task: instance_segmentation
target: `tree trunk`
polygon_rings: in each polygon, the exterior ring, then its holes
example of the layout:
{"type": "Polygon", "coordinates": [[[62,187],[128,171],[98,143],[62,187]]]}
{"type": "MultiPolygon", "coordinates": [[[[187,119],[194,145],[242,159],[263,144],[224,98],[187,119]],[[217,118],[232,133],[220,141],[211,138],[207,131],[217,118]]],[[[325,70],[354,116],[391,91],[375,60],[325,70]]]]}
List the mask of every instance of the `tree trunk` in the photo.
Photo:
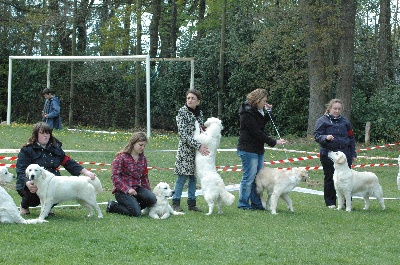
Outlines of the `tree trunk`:
{"type": "Polygon", "coordinates": [[[391,15],[390,4],[390,0],[380,0],[379,28],[378,52],[377,65],[377,89],[381,89],[385,87],[387,83],[393,75],[390,71],[392,63],[391,50],[391,26],[390,21],[391,15]]]}
{"type": "Polygon", "coordinates": [[[222,114],[223,109],[222,111],[223,102],[222,102],[224,87],[224,81],[225,59],[225,44],[226,22],[226,9],[227,1],[223,0],[222,6],[221,23],[221,34],[220,51],[219,72],[219,79],[218,100],[218,118],[220,118],[221,120],[222,114]]]}
{"type": "MultiPolygon", "coordinates": [[[[203,28],[202,26],[202,22],[203,22],[205,17],[205,13],[206,5],[205,0],[199,0],[199,10],[198,21],[198,25],[200,25],[197,30],[197,39],[200,40],[201,40],[205,32],[204,26],[203,28]]],[[[226,6],[226,3],[225,4],[226,6]]]]}
{"type": "Polygon", "coordinates": [[[329,61],[331,46],[327,44],[323,45],[321,39],[321,23],[327,20],[327,14],[323,12],[319,15],[315,13],[319,13],[320,7],[315,5],[315,2],[306,0],[302,0],[300,3],[302,8],[302,17],[306,32],[306,36],[305,38],[306,42],[309,77],[310,93],[307,135],[313,135],[315,122],[324,113],[325,107],[324,107],[328,100],[331,93],[330,88],[331,90],[329,79],[326,71],[329,65],[329,61]]]}
{"type": "Polygon", "coordinates": [[[356,6],[356,2],[352,0],[343,0],[341,10],[341,33],[339,41],[338,69],[338,82],[336,92],[336,97],[341,99],[343,102],[345,107],[342,114],[351,120],[351,104],[352,94],[353,80],[354,58],[354,36],[355,28],[356,6]]]}
{"type": "MultiPolygon", "coordinates": [[[[157,57],[158,47],[158,40],[159,36],[158,31],[160,22],[161,12],[161,0],[152,0],[152,14],[153,14],[149,28],[150,33],[150,41],[149,54],[151,58],[155,58],[157,57]]],[[[154,68],[156,64],[156,62],[152,61],[151,63],[151,67],[154,68]]]]}

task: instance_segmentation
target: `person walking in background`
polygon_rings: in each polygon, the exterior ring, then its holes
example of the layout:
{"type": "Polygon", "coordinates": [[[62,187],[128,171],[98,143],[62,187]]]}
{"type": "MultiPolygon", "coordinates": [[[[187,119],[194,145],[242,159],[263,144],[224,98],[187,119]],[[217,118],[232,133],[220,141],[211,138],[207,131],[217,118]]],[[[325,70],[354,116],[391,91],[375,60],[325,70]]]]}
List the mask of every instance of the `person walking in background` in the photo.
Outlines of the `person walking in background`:
{"type": "Polygon", "coordinates": [[[184,212],[180,205],[181,197],[185,182],[188,180],[188,198],[187,202],[189,211],[195,211],[202,212],[196,205],[196,185],[197,181],[195,175],[195,153],[198,149],[202,155],[208,155],[209,153],[208,148],[194,139],[195,127],[195,122],[198,121],[201,128],[203,125],[203,114],[199,107],[201,97],[201,93],[196,89],[189,89],[186,94],[186,104],[179,109],[176,119],[179,137],[178,151],[177,151],[174,174],[178,175],[174,190],[175,192],[172,198],[172,204],[175,211],[184,212]]]}
{"type": "Polygon", "coordinates": [[[240,123],[239,136],[237,148],[237,153],[241,159],[243,169],[242,178],[240,184],[240,188],[238,204],[238,208],[246,210],[249,209],[260,210],[264,210],[261,200],[256,191],[255,179],[258,172],[263,166],[264,162],[264,143],[272,147],[278,144],[283,144],[287,142],[283,139],[275,140],[266,134],[264,130],[266,123],[272,118],[266,111],[271,111],[272,105],[267,103],[268,93],[265,89],[256,89],[248,94],[245,101],[239,108],[240,123]]]}
{"type": "Polygon", "coordinates": [[[52,135],[52,130],[48,124],[44,122],[37,122],[33,128],[32,135],[24,146],[20,150],[16,165],[17,178],[16,189],[18,193],[22,198],[20,212],[23,216],[29,214],[29,207],[34,207],[40,205],[40,200],[37,194],[37,186],[27,179],[25,172],[26,168],[31,164],[37,164],[55,175],[60,176],[59,167],[63,166],[71,175],[76,176],[83,174],[93,179],[96,177],[96,174],[84,168],[78,163],[67,155],[65,153],[62,148],[62,143],[52,135]]]}
{"type": "Polygon", "coordinates": [[[119,214],[137,217],[141,217],[141,210],[147,207],[153,206],[157,200],[155,195],[151,190],[148,175],[147,160],[144,154],[144,150],[147,143],[147,138],[145,132],[137,132],[132,135],[129,141],[123,149],[117,153],[112,163],[112,173],[111,177],[113,185],[112,193],[115,195],[116,201],[109,200],[107,207],[106,212],[119,214]]]}
{"type": "Polygon", "coordinates": [[[328,151],[342,151],[346,156],[349,168],[355,160],[357,156],[355,146],[355,139],[352,126],[347,118],[341,115],[344,108],[342,101],[339,99],[332,99],[326,106],[325,114],[318,119],[315,124],[314,135],[315,140],[320,146],[320,160],[323,168],[324,176],[324,198],[326,206],[329,208],[336,209],[336,192],[334,186],[333,176],[334,172],[334,164],[328,156],[328,151]]]}
{"type": "Polygon", "coordinates": [[[60,129],[62,128],[60,111],[60,102],[59,98],[54,95],[52,95],[52,91],[47,88],[43,90],[43,93],[45,100],[46,98],[42,114],[42,121],[48,123],[51,129],[60,129]]]}

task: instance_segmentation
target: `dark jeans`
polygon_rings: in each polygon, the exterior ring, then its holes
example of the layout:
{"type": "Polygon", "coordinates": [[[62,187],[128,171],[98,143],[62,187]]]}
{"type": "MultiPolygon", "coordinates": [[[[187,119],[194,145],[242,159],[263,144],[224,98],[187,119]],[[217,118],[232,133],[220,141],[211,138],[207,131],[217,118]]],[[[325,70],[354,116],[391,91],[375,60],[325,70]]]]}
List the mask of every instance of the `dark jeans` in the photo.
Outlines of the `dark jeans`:
{"type": "Polygon", "coordinates": [[[137,195],[134,196],[118,191],[115,192],[115,197],[118,203],[114,203],[109,211],[112,212],[130,216],[141,217],[141,209],[151,206],[155,204],[157,200],[155,195],[149,190],[145,188],[140,187],[136,188],[137,195]]]}
{"type": "Polygon", "coordinates": [[[27,209],[30,207],[35,207],[39,205],[40,204],[40,200],[37,194],[35,193],[31,193],[26,186],[23,190],[19,190],[17,191],[20,196],[22,197],[21,206],[23,208],[27,209]]]}

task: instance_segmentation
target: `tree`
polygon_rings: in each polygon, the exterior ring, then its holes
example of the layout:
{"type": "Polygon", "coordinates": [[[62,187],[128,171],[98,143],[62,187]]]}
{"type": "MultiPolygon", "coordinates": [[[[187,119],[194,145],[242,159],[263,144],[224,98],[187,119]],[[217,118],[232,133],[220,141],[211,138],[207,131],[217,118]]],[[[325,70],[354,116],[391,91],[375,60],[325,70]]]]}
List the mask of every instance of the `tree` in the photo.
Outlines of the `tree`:
{"type": "Polygon", "coordinates": [[[356,16],[356,2],[352,0],[342,0],[342,6],[340,10],[340,19],[341,23],[339,24],[340,30],[339,28],[340,36],[339,41],[338,64],[338,79],[336,93],[341,99],[343,102],[345,107],[343,113],[344,116],[351,118],[352,92],[353,87],[354,51],[355,18],[356,16]]]}

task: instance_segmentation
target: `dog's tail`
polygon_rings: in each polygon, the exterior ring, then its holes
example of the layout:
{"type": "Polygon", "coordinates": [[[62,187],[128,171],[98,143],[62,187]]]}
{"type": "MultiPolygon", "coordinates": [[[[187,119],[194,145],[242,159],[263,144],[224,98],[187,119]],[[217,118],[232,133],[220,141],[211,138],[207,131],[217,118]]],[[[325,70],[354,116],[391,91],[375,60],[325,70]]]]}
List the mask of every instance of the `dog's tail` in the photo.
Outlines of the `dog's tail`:
{"type": "Polygon", "coordinates": [[[88,177],[88,181],[95,189],[96,193],[98,193],[98,194],[102,192],[103,191],[101,182],[100,181],[98,177],[96,177],[96,178],[92,180],[88,177]]]}
{"type": "Polygon", "coordinates": [[[225,191],[223,195],[220,197],[222,197],[222,201],[228,206],[232,205],[235,200],[235,196],[227,191],[225,191]]]}

